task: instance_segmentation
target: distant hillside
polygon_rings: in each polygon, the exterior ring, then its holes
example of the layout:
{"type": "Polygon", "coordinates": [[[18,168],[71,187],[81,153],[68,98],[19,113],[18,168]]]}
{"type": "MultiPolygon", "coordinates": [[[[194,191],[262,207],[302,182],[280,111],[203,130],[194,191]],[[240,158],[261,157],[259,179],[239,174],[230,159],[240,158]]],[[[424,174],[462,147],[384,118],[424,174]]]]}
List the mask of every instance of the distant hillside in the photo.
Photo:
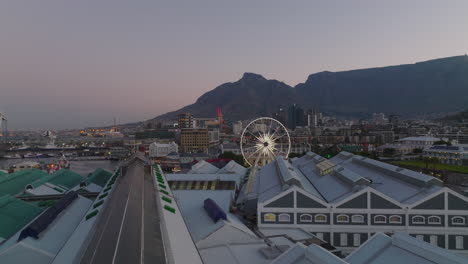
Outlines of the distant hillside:
{"type": "Polygon", "coordinates": [[[358,117],[367,116],[373,112],[395,113],[405,115],[415,115],[439,113],[458,112],[468,107],[468,57],[464,55],[427,61],[413,64],[337,72],[322,72],[310,75],[305,83],[299,84],[294,88],[275,80],[268,80],[257,74],[247,73],[238,81],[221,85],[203,95],[193,104],[172,112],[157,117],[151,120],[164,120],[175,119],[178,113],[189,111],[196,117],[214,117],[218,106],[222,107],[224,115],[231,120],[241,120],[261,116],[268,116],[279,108],[287,106],[295,102],[305,107],[318,106],[322,111],[333,114],[358,117]]]}

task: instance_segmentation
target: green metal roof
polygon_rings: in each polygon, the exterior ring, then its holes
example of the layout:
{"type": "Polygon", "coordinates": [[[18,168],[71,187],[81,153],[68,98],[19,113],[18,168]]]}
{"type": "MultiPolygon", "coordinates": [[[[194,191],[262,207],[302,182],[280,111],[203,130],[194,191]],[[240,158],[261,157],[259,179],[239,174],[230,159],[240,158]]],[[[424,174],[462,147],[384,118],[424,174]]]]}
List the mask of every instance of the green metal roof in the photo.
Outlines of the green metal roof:
{"type": "Polygon", "coordinates": [[[82,181],[83,177],[78,174],[71,171],[67,169],[62,169],[54,173],[41,178],[34,182],[30,184],[34,188],[36,188],[46,183],[50,183],[64,188],[64,189],[68,189],[72,188],[77,185],[82,181]]]}
{"type": "Polygon", "coordinates": [[[1,177],[8,174],[9,173],[6,173],[2,171],[0,171],[0,177],[1,177]]]}
{"type": "Polygon", "coordinates": [[[6,239],[7,239],[11,236],[17,232],[38,215],[42,212],[42,209],[22,201],[13,197],[9,195],[4,196],[0,197],[0,237],[6,239]]]}
{"type": "Polygon", "coordinates": [[[47,173],[36,169],[31,170],[24,170],[19,172],[13,173],[6,175],[0,178],[0,197],[6,195],[16,195],[24,191],[26,185],[30,184],[49,175],[47,173]]]}
{"type": "Polygon", "coordinates": [[[112,173],[107,171],[100,168],[98,168],[85,179],[87,185],[91,183],[93,183],[102,187],[104,187],[107,182],[112,175],[112,173]]]}

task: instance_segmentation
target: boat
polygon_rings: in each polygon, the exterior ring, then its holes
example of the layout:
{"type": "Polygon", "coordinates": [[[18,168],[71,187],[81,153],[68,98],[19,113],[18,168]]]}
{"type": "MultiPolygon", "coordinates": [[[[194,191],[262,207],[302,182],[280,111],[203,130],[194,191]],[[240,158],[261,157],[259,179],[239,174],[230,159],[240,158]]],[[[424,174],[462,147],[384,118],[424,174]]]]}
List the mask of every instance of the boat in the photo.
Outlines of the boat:
{"type": "Polygon", "coordinates": [[[36,155],[31,153],[28,153],[23,156],[25,158],[36,158],[36,155]]]}
{"type": "Polygon", "coordinates": [[[14,154],[16,155],[4,155],[3,158],[10,159],[19,159],[23,158],[18,154],[14,154]]]}
{"type": "Polygon", "coordinates": [[[47,156],[50,157],[55,157],[55,154],[53,153],[48,153],[47,156]]]}

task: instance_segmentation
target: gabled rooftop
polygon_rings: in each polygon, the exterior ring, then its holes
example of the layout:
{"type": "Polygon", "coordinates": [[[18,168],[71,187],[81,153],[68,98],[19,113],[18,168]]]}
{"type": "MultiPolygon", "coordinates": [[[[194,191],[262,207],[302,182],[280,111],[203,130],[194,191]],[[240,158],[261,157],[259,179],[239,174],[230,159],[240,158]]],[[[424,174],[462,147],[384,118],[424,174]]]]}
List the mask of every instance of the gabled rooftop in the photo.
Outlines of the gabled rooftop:
{"type": "Polygon", "coordinates": [[[396,233],[391,237],[381,233],[377,233],[367,241],[360,247],[350,254],[345,260],[351,264],[377,264],[400,263],[436,264],[460,264],[468,262],[467,258],[453,253],[449,251],[420,240],[403,233],[396,233]]]}
{"type": "Polygon", "coordinates": [[[45,172],[35,169],[31,170],[24,170],[6,175],[0,179],[0,196],[7,195],[16,195],[23,192],[25,189],[26,185],[30,184],[45,177],[49,175],[45,172]]]}
{"type": "Polygon", "coordinates": [[[17,232],[22,228],[29,222],[42,212],[42,209],[31,204],[24,202],[9,195],[4,196],[0,197],[0,242],[10,237],[17,232]]]}
{"type": "Polygon", "coordinates": [[[97,185],[101,187],[104,187],[108,180],[112,175],[112,173],[107,171],[100,168],[99,168],[85,178],[84,181],[87,184],[85,185],[89,185],[92,183],[97,185]]]}

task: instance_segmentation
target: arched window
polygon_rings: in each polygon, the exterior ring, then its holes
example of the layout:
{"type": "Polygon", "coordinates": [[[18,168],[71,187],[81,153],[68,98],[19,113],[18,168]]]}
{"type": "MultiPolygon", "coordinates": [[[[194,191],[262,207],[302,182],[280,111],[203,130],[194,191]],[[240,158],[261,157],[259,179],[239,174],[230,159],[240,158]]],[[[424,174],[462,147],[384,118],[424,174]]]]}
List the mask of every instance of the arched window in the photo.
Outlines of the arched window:
{"type": "Polygon", "coordinates": [[[441,222],[441,218],[438,216],[432,216],[428,217],[428,223],[433,224],[440,224],[441,222]]]}
{"type": "Polygon", "coordinates": [[[423,216],[413,216],[412,219],[413,224],[425,224],[425,220],[423,216]]]}
{"type": "Polygon", "coordinates": [[[374,223],[386,223],[387,221],[386,216],[382,215],[377,215],[375,216],[374,217],[374,223]]]}
{"type": "Polygon", "coordinates": [[[362,215],[353,215],[351,218],[352,223],[364,223],[364,216],[362,215]]]}
{"type": "Polygon", "coordinates": [[[465,219],[464,217],[456,216],[454,217],[453,217],[451,221],[453,225],[464,225],[465,223],[465,219]]]}
{"type": "Polygon", "coordinates": [[[302,214],[300,217],[300,221],[303,222],[312,222],[312,215],[308,214],[302,214]]]}
{"type": "Polygon", "coordinates": [[[395,224],[399,224],[402,223],[402,217],[398,215],[393,215],[389,217],[389,223],[395,224]]]}
{"type": "Polygon", "coordinates": [[[327,216],[322,214],[318,214],[314,216],[314,221],[318,223],[322,223],[327,222],[327,216]]]}
{"type": "Polygon", "coordinates": [[[279,222],[290,222],[290,215],[288,214],[280,214],[278,218],[279,222]]]}
{"type": "Polygon", "coordinates": [[[338,215],[337,218],[337,223],[348,223],[349,221],[349,216],[345,215],[338,215]]]}
{"type": "Polygon", "coordinates": [[[264,222],[276,222],[276,215],[271,213],[268,213],[264,215],[264,222]]]}

